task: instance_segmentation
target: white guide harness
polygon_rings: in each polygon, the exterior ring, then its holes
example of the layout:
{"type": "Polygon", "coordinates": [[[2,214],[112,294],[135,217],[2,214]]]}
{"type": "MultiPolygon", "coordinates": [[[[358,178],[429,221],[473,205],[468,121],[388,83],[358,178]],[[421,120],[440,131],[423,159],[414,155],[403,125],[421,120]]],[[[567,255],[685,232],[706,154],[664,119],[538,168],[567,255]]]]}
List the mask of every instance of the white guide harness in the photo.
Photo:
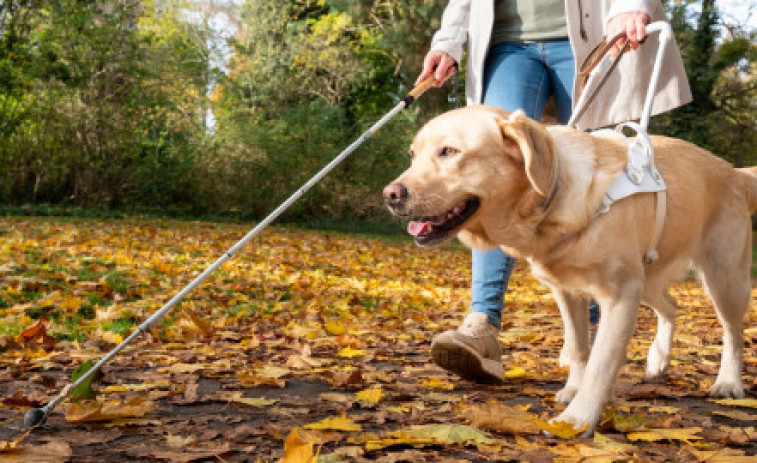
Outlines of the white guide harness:
{"type": "MultiPolygon", "coordinates": [[[[605,194],[598,213],[606,213],[614,202],[635,194],[644,193],[655,193],[655,219],[652,237],[644,258],[644,264],[650,264],[659,258],[657,248],[664,224],[666,211],[666,185],[654,163],[654,148],[647,132],[654,97],[662,65],[666,45],[673,35],[670,25],[665,22],[659,21],[646,26],[647,35],[659,31],[659,45],[644,105],[640,122],[625,122],[615,126],[615,131],[622,134],[624,129],[634,130],[635,134],[633,138],[628,137],[628,164],[618,175],[605,194]]],[[[602,84],[601,78],[605,79],[616,63],[607,53],[596,65],[589,75],[585,88],[580,97],[568,126],[575,127],[576,122],[584,112],[585,107],[602,84]]]]}

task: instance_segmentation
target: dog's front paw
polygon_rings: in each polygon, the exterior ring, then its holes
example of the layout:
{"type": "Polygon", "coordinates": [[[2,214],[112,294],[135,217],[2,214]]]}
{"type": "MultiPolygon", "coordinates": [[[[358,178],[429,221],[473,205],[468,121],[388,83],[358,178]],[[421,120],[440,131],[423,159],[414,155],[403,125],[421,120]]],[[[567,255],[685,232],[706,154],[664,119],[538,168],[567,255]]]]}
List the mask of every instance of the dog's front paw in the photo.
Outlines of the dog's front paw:
{"type": "Polygon", "coordinates": [[[555,401],[559,403],[568,404],[573,400],[578,391],[577,387],[570,386],[566,386],[558,392],[555,397],[555,401]]]}
{"type": "MultiPolygon", "coordinates": [[[[556,427],[558,424],[565,423],[572,426],[573,429],[578,436],[582,438],[588,438],[592,436],[594,431],[594,426],[590,424],[587,420],[572,415],[566,410],[555,418],[549,421],[549,424],[556,427]]],[[[545,431],[543,433],[549,437],[556,437],[555,434],[545,431]]],[[[577,435],[570,431],[567,435],[563,435],[563,437],[571,437],[577,435]]]]}
{"type": "Polygon", "coordinates": [[[734,398],[738,399],[746,397],[742,386],[740,383],[724,382],[717,381],[710,389],[710,395],[717,397],[734,398]]]}
{"type": "Polygon", "coordinates": [[[664,373],[668,366],[670,361],[670,356],[669,352],[663,352],[655,341],[650,348],[648,354],[645,375],[647,379],[653,379],[661,377],[664,373]]]}

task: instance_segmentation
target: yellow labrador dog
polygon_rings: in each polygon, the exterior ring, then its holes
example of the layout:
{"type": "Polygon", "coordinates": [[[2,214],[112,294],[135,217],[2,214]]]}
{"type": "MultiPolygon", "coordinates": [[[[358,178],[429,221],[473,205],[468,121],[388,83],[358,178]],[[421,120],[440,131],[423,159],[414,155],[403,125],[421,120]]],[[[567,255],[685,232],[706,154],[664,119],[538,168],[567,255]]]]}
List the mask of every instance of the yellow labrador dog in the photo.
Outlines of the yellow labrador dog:
{"type": "Polygon", "coordinates": [[[407,226],[419,246],[433,246],[457,236],[466,245],[479,248],[501,247],[506,252],[529,261],[533,274],[552,289],[564,322],[565,336],[560,362],[570,367],[568,381],[555,399],[569,405],[555,420],[571,423],[590,434],[598,422],[625,356],[641,302],[654,309],[658,318],[657,334],[647,356],[646,376],[660,376],[669,363],[676,304],[666,288],[691,262],[700,271],[724,329],[721,367],[710,393],[717,396],[744,397],[741,377],[744,315],[750,300],[751,213],[757,210],[757,169],[736,169],[706,151],[682,140],[653,136],[657,167],[668,185],[667,210],[656,261],[648,265],[642,262],[654,230],[655,194],[637,194],[616,202],[607,213],[599,213],[604,193],[628,161],[626,138],[613,133],[589,134],[563,126],[542,126],[519,111],[512,114],[483,105],[453,110],[430,121],[417,134],[411,148],[412,165],[383,191],[385,202],[395,216],[418,218],[407,226]],[[602,310],[593,348],[589,344],[587,298],[595,298],[602,310]]]}

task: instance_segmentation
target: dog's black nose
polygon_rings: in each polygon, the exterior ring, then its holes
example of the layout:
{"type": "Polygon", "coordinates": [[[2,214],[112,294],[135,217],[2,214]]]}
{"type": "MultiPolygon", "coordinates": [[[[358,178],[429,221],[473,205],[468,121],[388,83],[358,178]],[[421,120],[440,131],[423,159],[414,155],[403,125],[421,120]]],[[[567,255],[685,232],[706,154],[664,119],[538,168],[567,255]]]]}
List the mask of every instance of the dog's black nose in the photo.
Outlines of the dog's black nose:
{"type": "Polygon", "coordinates": [[[384,188],[383,193],[384,200],[387,205],[391,207],[395,207],[400,205],[408,196],[408,190],[403,184],[399,183],[392,183],[384,188]]]}

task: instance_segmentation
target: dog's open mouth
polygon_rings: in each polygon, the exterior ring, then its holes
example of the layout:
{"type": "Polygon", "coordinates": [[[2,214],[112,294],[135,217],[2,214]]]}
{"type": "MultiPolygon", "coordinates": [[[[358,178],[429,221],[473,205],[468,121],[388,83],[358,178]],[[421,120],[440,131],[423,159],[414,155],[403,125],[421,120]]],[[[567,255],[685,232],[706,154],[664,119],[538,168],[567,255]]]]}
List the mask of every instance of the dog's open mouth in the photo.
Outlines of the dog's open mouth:
{"type": "Polygon", "coordinates": [[[416,244],[423,246],[428,246],[441,243],[449,238],[459,230],[460,226],[464,223],[478,210],[480,203],[479,198],[471,198],[460,203],[446,212],[432,217],[423,217],[415,221],[411,221],[408,225],[407,230],[410,235],[414,236],[416,244]]]}

